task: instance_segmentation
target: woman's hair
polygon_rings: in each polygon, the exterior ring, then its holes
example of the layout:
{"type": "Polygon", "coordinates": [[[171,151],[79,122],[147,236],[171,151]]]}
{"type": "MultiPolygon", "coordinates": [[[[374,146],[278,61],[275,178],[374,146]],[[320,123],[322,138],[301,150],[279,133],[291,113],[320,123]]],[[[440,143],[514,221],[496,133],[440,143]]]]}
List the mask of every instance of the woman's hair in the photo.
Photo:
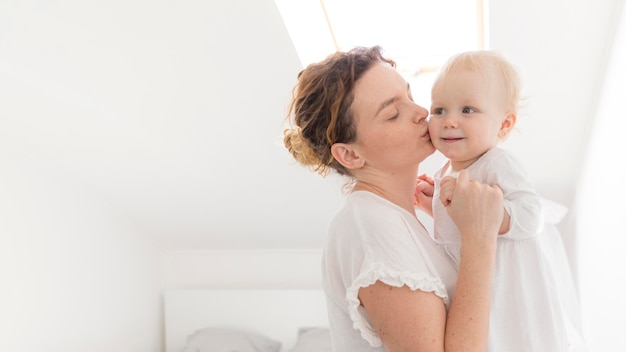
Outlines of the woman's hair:
{"type": "Polygon", "coordinates": [[[441,69],[433,85],[434,88],[447,77],[453,75],[462,70],[468,70],[476,72],[480,72],[486,75],[491,74],[494,79],[499,80],[503,95],[502,94],[503,102],[507,110],[513,112],[518,112],[521,98],[521,85],[518,73],[511,63],[508,62],[502,55],[497,52],[488,50],[477,50],[464,52],[453,56],[447,61],[441,69]]]}
{"type": "Polygon", "coordinates": [[[289,105],[288,116],[290,127],[284,130],[284,144],[296,161],[325,177],[332,169],[339,174],[352,177],[351,172],[335,160],[331,153],[331,146],[336,143],[350,143],[356,139],[356,131],[350,107],[354,97],[353,92],[356,81],[370,68],[375,64],[381,62],[395,67],[395,62],[382,56],[382,49],[378,46],[372,47],[357,47],[345,52],[337,52],[329,56],[323,61],[309,65],[298,74],[298,81],[293,90],[292,100],[289,105]]]}

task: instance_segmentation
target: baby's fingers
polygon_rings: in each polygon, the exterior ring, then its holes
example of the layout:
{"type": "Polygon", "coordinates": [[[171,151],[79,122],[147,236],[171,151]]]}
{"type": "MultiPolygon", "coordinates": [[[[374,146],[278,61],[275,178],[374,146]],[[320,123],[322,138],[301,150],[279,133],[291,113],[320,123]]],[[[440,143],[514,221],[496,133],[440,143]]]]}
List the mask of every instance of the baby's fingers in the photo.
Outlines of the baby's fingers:
{"type": "Polygon", "coordinates": [[[451,203],[453,196],[454,191],[456,184],[456,179],[448,176],[441,180],[439,198],[443,205],[447,206],[451,203]]]}

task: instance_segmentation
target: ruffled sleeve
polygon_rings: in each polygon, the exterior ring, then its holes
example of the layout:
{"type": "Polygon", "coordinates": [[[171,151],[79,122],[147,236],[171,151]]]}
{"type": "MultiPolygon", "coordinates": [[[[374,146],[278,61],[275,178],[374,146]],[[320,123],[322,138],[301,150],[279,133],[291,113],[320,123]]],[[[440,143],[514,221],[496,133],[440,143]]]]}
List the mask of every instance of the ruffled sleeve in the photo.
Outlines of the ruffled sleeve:
{"type": "Polygon", "coordinates": [[[444,285],[440,278],[423,273],[408,271],[402,272],[388,268],[384,263],[379,262],[370,264],[356,279],[351,287],[349,287],[346,293],[346,297],[348,302],[348,311],[354,328],[360,331],[361,335],[371,346],[376,348],[382,346],[382,342],[379,336],[372,327],[367,317],[367,313],[361,305],[358,295],[360,288],[369,286],[379,281],[391,286],[398,287],[406,286],[413,290],[418,290],[426,292],[432,292],[443,299],[446,306],[449,304],[449,299],[444,285]]]}
{"type": "Polygon", "coordinates": [[[358,297],[359,290],[380,281],[390,286],[399,287],[406,286],[412,290],[432,292],[442,299],[447,308],[449,304],[449,294],[446,287],[447,281],[442,280],[441,270],[448,267],[454,270],[450,261],[436,246],[423,226],[409,213],[388,204],[384,206],[364,207],[364,202],[360,202],[360,206],[354,209],[354,216],[358,225],[359,249],[355,248],[353,252],[361,252],[359,263],[350,267],[351,279],[346,286],[345,298],[348,305],[348,312],[353,326],[370,345],[375,348],[382,345],[380,338],[371,325],[367,314],[358,297]]]}
{"type": "Polygon", "coordinates": [[[561,221],[568,212],[568,208],[561,204],[551,200],[545,198],[541,198],[541,207],[542,211],[541,213],[544,221],[549,224],[557,224],[561,222],[561,221]]]}

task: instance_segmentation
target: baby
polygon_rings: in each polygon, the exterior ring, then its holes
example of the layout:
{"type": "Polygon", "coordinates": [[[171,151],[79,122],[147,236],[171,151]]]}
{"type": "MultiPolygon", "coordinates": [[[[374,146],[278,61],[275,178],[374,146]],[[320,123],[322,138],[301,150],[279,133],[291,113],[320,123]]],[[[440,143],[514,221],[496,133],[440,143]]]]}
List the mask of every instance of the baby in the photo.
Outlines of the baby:
{"type": "MultiPolygon", "coordinates": [[[[503,190],[505,211],[499,234],[493,285],[489,340],[489,351],[586,351],[582,337],[578,302],[569,265],[565,256],[562,242],[554,221],[546,222],[546,216],[556,206],[543,200],[536,192],[521,163],[498,145],[506,139],[516,123],[520,98],[520,81],[516,70],[500,55],[492,51],[473,51],[459,54],[451,58],[441,70],[432,88],[432,101],[429,126],[429,132],[433,145],[448,159],[434,177],[434,190],[431,207],[435,240],[446,252],[458,267],[461,241],[460,233],[444,208],[451,202],[457,173],[466,168],[471,179],[498,186],[503,190]]],[[[417,182],[429,182],[424,178],[417,182]]]]}

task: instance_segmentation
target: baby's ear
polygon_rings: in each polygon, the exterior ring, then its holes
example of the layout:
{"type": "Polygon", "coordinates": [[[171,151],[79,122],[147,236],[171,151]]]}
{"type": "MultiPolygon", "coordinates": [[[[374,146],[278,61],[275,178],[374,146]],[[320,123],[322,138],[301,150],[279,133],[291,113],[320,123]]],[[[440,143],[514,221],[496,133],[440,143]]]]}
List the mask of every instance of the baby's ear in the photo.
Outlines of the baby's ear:
{"type": "Polygon", "coordinates": [[[515,125],[517,117],[517,114],[514,112],[509,112],[505,117],[501,125],[500,132],[499,130],[498,136],[503,139],[507,137],[515,125]]]}
{"type": "Polygon", "coordinates": [[[361,168],[365,165],[365,160],[361,157],[357,150],[351,144],[341,143],[336,143],[331,146],[331,152],[334,158],[342,165],[348,169],[356,169],[361,168]]]}

